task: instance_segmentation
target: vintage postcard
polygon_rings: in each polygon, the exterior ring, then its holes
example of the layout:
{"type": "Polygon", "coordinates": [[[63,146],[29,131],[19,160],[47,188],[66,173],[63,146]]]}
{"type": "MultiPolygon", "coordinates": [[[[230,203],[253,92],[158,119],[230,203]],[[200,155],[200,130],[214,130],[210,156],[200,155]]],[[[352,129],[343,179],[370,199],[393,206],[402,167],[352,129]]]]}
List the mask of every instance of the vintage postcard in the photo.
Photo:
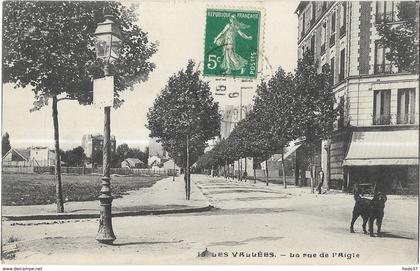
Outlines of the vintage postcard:
{"type": "Polygon", "coordinates": [[[1,184],[1,256],[5,271],[26,264],[38,270],[51,265],[393,265],[399,270],[417,270],[419,250],[418,218],[419,170],[419,1],[295,1],[291,0],[221,1],[128,0],[124,1],[2,1],[2,65],[1,126],[2,137],[1,184]]]}

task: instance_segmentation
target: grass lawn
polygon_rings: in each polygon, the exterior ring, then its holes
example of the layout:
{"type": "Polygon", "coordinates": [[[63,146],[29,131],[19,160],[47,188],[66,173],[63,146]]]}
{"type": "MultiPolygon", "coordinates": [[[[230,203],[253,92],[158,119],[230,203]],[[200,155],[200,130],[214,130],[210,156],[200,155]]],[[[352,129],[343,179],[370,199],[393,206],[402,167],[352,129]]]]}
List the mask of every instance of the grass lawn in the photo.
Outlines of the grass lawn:
{"type": "MultiPolygon", "coordinates": [[[[2,205],[10,206],[23,205],[33,205],[50,204],[55,202],[55,186],[54,175],[36,174],[2,174],[2,205]]],[[[84,201],[97,200],[100,193],[101,181],[101,176],[89,175],[62,175],[63,192],[65,201],[84,201]]],[[[116,198],[123,197],[128,191],[137,190],[146,187],[151,187],[159,180],[166,177],[142,177],[144,176],[116,177],[112,176],[111,181],[112,195],[116,198]]]]}

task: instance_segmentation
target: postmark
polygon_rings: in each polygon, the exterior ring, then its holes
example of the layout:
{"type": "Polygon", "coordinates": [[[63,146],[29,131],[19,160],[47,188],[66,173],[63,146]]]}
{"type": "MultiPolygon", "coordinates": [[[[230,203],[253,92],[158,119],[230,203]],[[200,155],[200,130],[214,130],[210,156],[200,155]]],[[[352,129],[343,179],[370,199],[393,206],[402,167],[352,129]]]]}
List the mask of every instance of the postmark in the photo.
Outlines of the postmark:
{"type": "Polygon", "coordinates": [[[212,9],[207,9],[206,14],[204,69],[204,76],[211,76],[237,77],[254,79],[257,78],[258,70],[259,48],[261,12],[257,10],[212,9]]]}

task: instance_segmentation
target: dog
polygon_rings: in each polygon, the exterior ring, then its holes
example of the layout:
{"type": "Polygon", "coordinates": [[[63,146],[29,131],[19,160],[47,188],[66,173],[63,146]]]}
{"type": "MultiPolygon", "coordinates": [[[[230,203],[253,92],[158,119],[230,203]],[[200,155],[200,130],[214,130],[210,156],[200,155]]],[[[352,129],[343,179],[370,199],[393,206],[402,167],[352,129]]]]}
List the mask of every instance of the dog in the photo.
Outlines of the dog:
{"type": "Polygon", "coordinates": [[[350,232],[354,234],[354,229],[353,227],[355,222],[359,216],[362,216],[363,222],[363,230],[365,234],[367,234],[366,227],[367,222],[369,222],[369,233],[371,237],[375,237],[374,233],[373,224],[376,219],[377,231],[377,235],[380,236],[381,234],[381,230],[382,222],[384,215],[385,202],[388,200],[385,194],[381,192],[375,192],[373,199],[361,198],[359,189],[357,189],[354,194],[355,204],[353,210],[351,223],[350,228],[350,232]]]}

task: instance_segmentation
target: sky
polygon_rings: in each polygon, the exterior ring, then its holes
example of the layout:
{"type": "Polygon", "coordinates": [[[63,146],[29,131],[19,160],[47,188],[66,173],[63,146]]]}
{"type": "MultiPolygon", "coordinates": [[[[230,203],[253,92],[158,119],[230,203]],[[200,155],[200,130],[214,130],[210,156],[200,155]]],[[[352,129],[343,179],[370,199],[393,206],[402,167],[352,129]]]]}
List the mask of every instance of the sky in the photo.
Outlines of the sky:
{"type": "MultiPolygon", "coordinates": [[[[194,59],[202,70],[201,62],[204,57],[204,37],[206,12],[206,8],[256,8],[263,11],[264,16],[261,25],[260,50],[265,57],[261,67],[265,67],[263,74],[268,76],[280,66],[286,71],[292,71],[296,68],[297,54],[297,17],[294,12],[299,2],[293,1],[268,0],[255,2],[240,1],[214,1],[210,2],[202,1],[144,1],[135,4],[138,9],[139,19],[138,23],[143,30],[148,33],[149,40],[159,42],[158,51],[150,60],[156,64],[156,68],[150,75],[148,81],[135,86],[133,91],[127,90],[123,95],[125,102],[118,110],[111,109],[111,133],[116,136],[117,144],[127,143],[131,147],[139,147],[143,149],[148,145],[150,131],[144,126],[147,122],[146,115],[154,100],[166,83],[169,77],[181,69],[185,68],[189,59],[194,59]]],[[[9,132],[12,148],[22,148],[32,146],[44,146],[53,147],[53,125],[51,113],[51,106],[45,107],[39,111],[29,113],[33,100],[33,93],[30,88],[16,89],[10,84],[4,84],[2,91],[2,134],[9,132]]],[[[58,106],[59,116],[60,147],[65,150],[79,146],[83,135],[103,133],[103,110],[92,106],[82,106],[73,101],[61,101],[58,106]]],[[[243,94],[243,104],[250,103],[254,94],[252,90],[243,94]]],[[[222,104],[237,103],[238,99],[228,100],[217,100],[222,104]]],[[[214,78],[203,78],[210,81],[210,87],[214,87],[214,78]]]]}

